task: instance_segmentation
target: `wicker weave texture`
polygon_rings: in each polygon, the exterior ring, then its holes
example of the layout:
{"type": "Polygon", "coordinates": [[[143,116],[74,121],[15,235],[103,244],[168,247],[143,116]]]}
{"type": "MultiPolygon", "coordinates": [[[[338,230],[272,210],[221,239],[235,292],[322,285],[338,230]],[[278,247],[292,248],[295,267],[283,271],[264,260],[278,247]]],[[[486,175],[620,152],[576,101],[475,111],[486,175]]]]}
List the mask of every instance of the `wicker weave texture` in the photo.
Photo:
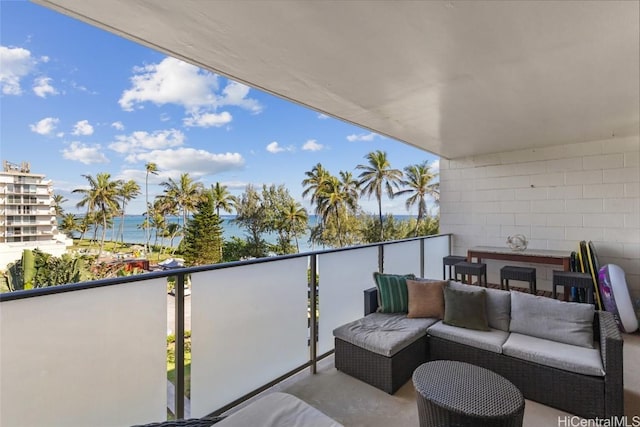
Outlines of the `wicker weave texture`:
{"type": "Polygon", "coordinates": [[[152,423],[143,425],[133,426],[134,427],[209,427],[225,418],[223,417],[205,417],[201,418],[197,418],[174,420],[152,423]]]}
{"type": "Polygon", "coordinates": [[[522,393],[511,383],[503,377],[487,369],[466,363],[447,360],[439,360],[426,363],[417,368],[413,376],[413,382],[418,394],[417,399],[420,423],[424,427],[458,425],[511,427],[522,426],[525,403],[522,393]]]}
{"type": "Polygon", "coordinates": [[[367,350],[342,340],[335,338],[335,350],[334,357],[336,369],[348,374],[365,382],[390,394],[394,393],[404,384],[408,381],[416,368],[427,360],[427,344],[426,337],[422,337],[391,357],[387,357],[367,350]]]}

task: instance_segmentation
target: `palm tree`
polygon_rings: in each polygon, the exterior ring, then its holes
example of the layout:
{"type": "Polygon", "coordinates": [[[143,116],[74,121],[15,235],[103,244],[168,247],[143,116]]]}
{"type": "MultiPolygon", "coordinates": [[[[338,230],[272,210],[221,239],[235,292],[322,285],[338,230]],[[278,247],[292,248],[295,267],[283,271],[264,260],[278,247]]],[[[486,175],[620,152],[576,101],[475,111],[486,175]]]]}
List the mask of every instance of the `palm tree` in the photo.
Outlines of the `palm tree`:
{"type": "Polygon", "coordinates": [[[308,212],[297,202],[293,201],[288,204],[282,212],[281,221],[280,225],[286,232],[289,237],[293,236],[295,241],[297,253],[299,253],[298,235],[305,230],[308,223],[308,212]]]}
{"type": "Polygon", "coordinates": [[[98,173],[95,178],[90,175],[82,175],[89,183],[89,189],[75,189],[72,193],[80,193],[85,196],[77,203],[77,207],[82,207],[87,206],[87,214],[95,212],[102,221],[102,239],[98,255],[98,259],[103,251],[108,219],[112,216],[113,212],[118,210],[118,189],[121,184],[120,180],[112,181],[110,173],[98,173]]]}
{"type": "MultiPolygon", "coordinates": [[[[150,205],[149,204],[149,197],[148,182],[149,174],[157,175],[158,168],[156,163],[152,162],[149,162],[145,164],[146,175],[145,178],[145,195],[146,209],[148,210],[150,205]]],[[[148,253],[150,236],[149,237],[149,232],[148,227],[149,223],[147,221],[145,229],[145,253],[148,253]]]]}
{"type": "Polygon", "coordinates": [[[304,197],[311,193],[311,199],[310,201],[311,205],[316,203],[322,191],[323,183],[332,175],[319,163],[313,167],[311,171],[304,172],[306,177],[302,182],[302,184],[305,188],[301,196],[304,197]]]}
{"type": "Polygon", "coordinates": [[[351,194],[346,191],[341,181],[336,177],[330,176],[323,184],[318,197],[318,211],[322,218],[325,225],[330,215],[334,216],[336,223],[337,235],[339,246],[343,246],[343,235],[340,216],[350,210],[355,211],[357,207],[357,199],[353,198],[351,194]]]}
{"type": "Polygon", "coordinates": [[[233,197],[227,190],[227,186],[221,185],[217,181],[214,187],[212,184],[210,192],[213,198],[213,205],[217,215],[220,216],[220,210],[230,213],[232,211],[233,201],[233,197]]]}
{"type": "Polygon", "coordinates": [[[166,197],[173,201],[175,205],[182,214],[182,228],[186,223],[186,219],[189,213],[194,211],[197,204],[203,197],[203,191],[202,184],[194,182],[187,172],[180,175],[179,181],[177,182],[171,178],[167,181],[161,183],[161,186],[165,187],[164,192],[166,197]]]}
{"type": "Polygon", "coordinates": [[[64,215],[64,210],[62,206],[62,204],[68,201],[63,195],[59,194],[54,194],[52,198],[53,204],[53,206],[55,210],[55,214],[57,218],[62,218],[64,215]]]}
{"type": "Polygon", "coordinates": [[[78,230],[78,225],[77,220],[74,214],[66,213],[62,218],[59,229],[67,235],[68,237],[73,238],[73,232],[78,230]]]}
{"type": "Polygon", "coordinates": [[[378,203],[378,213],[380,228],[380,241],[384,241],[384,234],[382,218],[382,198],[383,188],[390,199],[394,197],[393,187],[397,188],[399,183],[402,178],[402,171],[393,168],[392,170],[385,151],[377,150],[377,151],[369,153],[364,157],[368,160],[368,165],[358,165],[356,168],[362,171],[359,176],[359,182],[361,186],[361,194],[370,197],[374,193],[378,203]]]}
{"type": "Polygon", "coordinates": [[[140,186],[133,180],[129,180],[121,185],[118,190],[118,195],[122,203],[121,214],[121,219],[119,229],[119,234],[121,238],[122,243],[124,243],[124,237],[123,230],[126,207],[127,202],[132,200],[137,197],[140,193],[140,186]]]}
{"type": "Polygon", "coordinates": [[[422,220],[426,213],[426,203],[425,199],[427,195],[433,197],[434,200],[439,200],[439,189],[437,183],[430,182],[439,175],[431,172],[428,164],[426,161],[420,164],[411,165],[404,168],[404,174],[405,178],[400,181],[402,185],[408,187],[395,193],[395,196],[409,194],[410,196],[406,201],[405,205],[408,210],[417,203],[418,207],[418,214],[414,234],[417,236],[421,220],[422,220]]]}

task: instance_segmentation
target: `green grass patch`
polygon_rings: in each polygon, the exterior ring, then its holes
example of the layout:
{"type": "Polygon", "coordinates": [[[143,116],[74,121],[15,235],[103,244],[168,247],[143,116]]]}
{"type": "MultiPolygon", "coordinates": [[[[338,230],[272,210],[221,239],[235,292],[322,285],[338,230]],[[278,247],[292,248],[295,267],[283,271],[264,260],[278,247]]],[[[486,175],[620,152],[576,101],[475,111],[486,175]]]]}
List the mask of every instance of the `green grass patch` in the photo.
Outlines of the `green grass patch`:
{"type": "MultiPolygon", "coordinates": [[[[167,337],[167,379],[175,385],[176,383],[175,349],[175,336],[173,334],[167,337]]],[[[186,397],[190,398],[191,366],[191,336],[190,331],[185,331],[185,393],[186,397]]]]}

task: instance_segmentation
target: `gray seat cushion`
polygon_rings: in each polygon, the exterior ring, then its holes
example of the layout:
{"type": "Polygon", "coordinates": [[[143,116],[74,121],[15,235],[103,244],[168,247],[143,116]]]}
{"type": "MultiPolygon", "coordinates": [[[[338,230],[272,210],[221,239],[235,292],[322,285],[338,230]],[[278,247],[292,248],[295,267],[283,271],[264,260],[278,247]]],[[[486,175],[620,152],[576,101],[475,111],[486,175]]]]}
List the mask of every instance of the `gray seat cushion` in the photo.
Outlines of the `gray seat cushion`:
{"type": "Polygon", "coordinates": [[[511,314],[511,292],[489,288],[483,288],[478,286],[468,285],[455,281],[449,281],[449,286],[454,289],[475,292],[480,292],[484,289],[486,293],[486,306],[488,323],[490,328],[498,329],[507,332],[509,331],[511,314]]]}
{"type": "Polygon", "coordinates": [[[250,426],[273,427],[342,427],[342,425],[300,399],[287,393],[275,392],[258,399],[244,407],[214,425],[218,427],[243,427],[250,426]]]}
{"type": "Polygon", "coordinates": [[[432,336],[467,345],[477,348],[498,353],[502,353],[502,347],[510,333],[496,329],[491,329],[487,331],[474,330],[447,325],[442,322],[438,322],[428,328],[427,333],[432,336]]]}
{"type": "Polygon", "coordinates": [[[605,374],[601,358],[600,351],[598,348],[587,348],[534,337],[517,333],[511,333],[503,347],[503,354],[535,363],[560,369],[580,374],[595,376],[604,376],[605,374]]]}
{"type": "Polygon", "coordinates": [[[422,318],[407,318],[406,314],[373,313],[362,318],[336,328],[333,332],[335,337],[375,353],[390,357],[425,335],[428,327],[439,320],[438,319],[422,318]]]}

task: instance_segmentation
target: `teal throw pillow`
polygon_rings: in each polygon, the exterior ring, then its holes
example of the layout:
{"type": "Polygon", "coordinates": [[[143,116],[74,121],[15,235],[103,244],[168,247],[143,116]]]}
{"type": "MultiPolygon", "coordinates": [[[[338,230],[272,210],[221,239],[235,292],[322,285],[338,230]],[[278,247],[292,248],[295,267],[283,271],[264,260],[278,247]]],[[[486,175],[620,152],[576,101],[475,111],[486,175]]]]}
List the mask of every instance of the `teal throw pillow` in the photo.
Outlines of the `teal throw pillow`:
{"type": "Polygon", "coordinates": [[[406,279],[415,279],[415,275],[411,274],[404,275],[390,274],[382,274],[374,271],[373,275],[378,291],[378,312],[387,313],[408,313],[408,292],[406,279]]]}
{"type": "Polygon", "coordinates": [[[454,326],[470,329],[488,331],[490,330],[486,313],[486,292],[483,288],[479,291],[471,292],[454,289],[450,286],[445,286],[444,291],[445,312],[444,316],[443,323],[454,326]]]}

